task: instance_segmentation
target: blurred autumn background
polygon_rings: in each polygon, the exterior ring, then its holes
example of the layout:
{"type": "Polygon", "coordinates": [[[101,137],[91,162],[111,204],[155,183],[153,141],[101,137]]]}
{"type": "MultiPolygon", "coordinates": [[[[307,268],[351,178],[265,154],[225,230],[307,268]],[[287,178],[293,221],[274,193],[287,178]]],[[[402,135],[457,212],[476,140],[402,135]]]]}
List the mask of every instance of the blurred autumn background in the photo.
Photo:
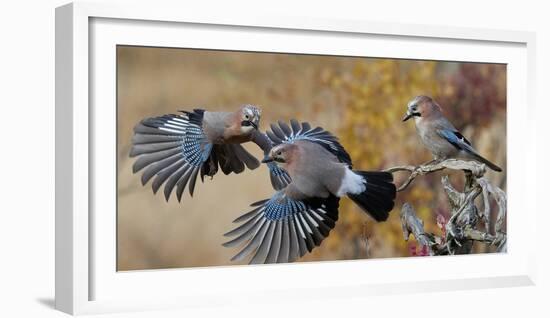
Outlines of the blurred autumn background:
{"type": "MultiPolygon", "coordinates": [[[[117,50],[118,102],[118,270],[127,270],[230,265],[229,259],[239,250],[221,247],[225,239],[222,234],[232,229],[232,220],[249,210],[249,204],[272,195],[267,168],[263,165],[256,170],[227,176],[219,174],[198,184],[193,198],[186,192],[180,205],[174,197],[167,203],[161,194],[153,195],[150,185],[142,186],[139,175],[132,175],[133,159],[128,157],[133,126],[143,118],[176,112],[181,109],[234,110],[244,103],[257,104],[263,109],[260,130],[266,130],[271,122],[293,118],[323,127],[337,135],[353,159],[355,169],[376,170],[404,164],[419,164],[431,159],[427,150],[420,146],[413,122],[401,122],[408,101],[416,95],[425,94],[434,97],[449,118],[484,156],[504,168],[504,173],[487,172],[489,180],[506,191],[506,65],[490,64],[262,53],[118,46],[117,50]]],[[[376,223],[346,199],[341,200],[340,218],[331,234],[321,245],[299,261],[338,260],[411,256],[419,254],[413,238],[405,242],[398,213],[404,201],[413,204],[427,231],[440,233],[436,218],[448,217],[448,203],[440,183],[441,172],[417,179],[406,191],[398,194],[396,206],[386,223],[376,223]]],[[[457,188],[462,182],[462,173],[453,172],[450,178],[457,188]]],[[[260,159],[262,153],[254,144],[245,144],[246,148],[260,159]]],[[[493,252],[491,247],[476,244],[475,253],[493,252]]],[[[407,176],[396,174],[396,182],[400,183],[407,176]]]]}

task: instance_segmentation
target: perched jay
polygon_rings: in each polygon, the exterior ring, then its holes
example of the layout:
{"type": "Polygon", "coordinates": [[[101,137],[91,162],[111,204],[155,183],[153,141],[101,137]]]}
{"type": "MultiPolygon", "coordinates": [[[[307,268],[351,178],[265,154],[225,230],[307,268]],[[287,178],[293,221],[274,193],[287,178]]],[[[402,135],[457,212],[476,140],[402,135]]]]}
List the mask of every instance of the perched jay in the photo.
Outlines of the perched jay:
{"type": "Polygon", "coordinates": [[[408,103],[408,110],[402,121],[406,121],[411,118],[415,118],[416,130],[423,143],[432,153],[436,162],[450,158],[472,159],[483,163],[493,170],[500,172],[501,168],[484,158],[474,149],[469,141],[446,119],[442,113],[441,107],[431,98],[427,96],[417,96],[408,103]]]}
{"type": "MultiPolygon", "coordinates": [[[[268,154],[272,146],[271,140],[264,134],[258,131],[261,114],[260,109],[252,105],[244,105],[234,112],[213,112],[197,109],[190,111],[181,111],[181,114],[174,114],[144,119],[135,126],[130,157],[139,156],[132,167],[134,173],[144,169],[141,180],[143,185],[153,178],[152,187],[155,194],[164,183],[164,194],[167,201],[175,187],[178,201],[181,201],[184,189],[188,184],[190,196],[193,194],[198,173],[203,181],[205,176],[213,177],[220,167],[224,174],[244,172],[245,166],[249,169],[256,169],[260,164],[258,160],[243,148],[240,144],[251,141],[255,143],[268,154]]],[[[282,189],[289,181],[288,173],[271,164],[270,169],[272,182],[275,189],[282,189]]]]}
{"type": "Polygon", "coordinates": [[[242,224],[224,235],[236,238],[223,244],[228,247],[244,244],[244,248],[231,260],[240,260],[252,254],[251,263],[267,263],[292,262],[318,246],[334,227],[337,220],[340,197],[348,196],[364,211],[370,215],[377,221],[385,221],[393,208],[396,190],[391,173],[382,172],[370,172],[353,170],[350,157],[343,147],[333,135],[319,127],[312,129],[308,123],[302,123],[292,120],[291,127],[281,122],[277,125],[272,125],[272,131],[267,133],[273,143],[273,147],[262,162],[267,163],[277,162],[290,176],[290,183],[283,189],[278,191],[269,199],[253,203],[253,210],[239,217],[234,222],[242,224]]]}

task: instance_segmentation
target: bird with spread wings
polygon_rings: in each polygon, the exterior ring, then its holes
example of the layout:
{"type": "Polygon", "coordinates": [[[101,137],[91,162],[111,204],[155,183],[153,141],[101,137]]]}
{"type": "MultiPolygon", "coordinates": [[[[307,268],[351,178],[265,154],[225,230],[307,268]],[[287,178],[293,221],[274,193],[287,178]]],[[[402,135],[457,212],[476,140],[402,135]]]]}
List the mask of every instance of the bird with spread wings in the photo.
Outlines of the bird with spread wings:
{"type": "Polygon", "coordinates": [[[227,247],[243,245],[243,249],[231,260],[241,260],[252,255],[250,263],[292,262],[310,252],[326,238],[338,219],[339,197],[347,196],[378,222],[385,221],[393,208],[396,190],[391,173],[352,170],[352,160],[336,137],[321,127],[312,128],[309,123],[291,120],[290,126],[282,122],[271,125],[271,130],[264,134],[258,130],[261,114],[260,109],[252,105],[244,105],[234,112],[213,112],[197,109],[176,114],[144,119],[135,126],[130,157],[138,157],[133,166],[134,174],[143,170],[141,180],[143,185],[151,180],[154,194],[164,185],[164,194],[167,201],[174,189],[179,202],[186,187],[192,197],[198,174],[204,182],[204,176],[212,177],[221,169],[224,174],[238,174],[247,169],[256,169],[261,163],[241,146],[244,142],[254,142],[265,152],[262,162],[268,165],[272,185],[276,192],[271,198],[251,204],[255,209],[234,220],[241,225],[224,235],[235,238],[223,244],[227,247]]]}
{"type": "MultiPolygon", "coordinates": [[[[130,157],[138,157],[133,166],[133,173],[143,171],[141,178],[143,186],[151,180],[154,194],[164,185],[164,196],[168,201],[175,188],[177,198],[180,202],[184,191],[187,186],[191,196],[193,195],[198,174],[203,182],[206,175],[212,177],[221,169],[224,174],[241,173],[247,168],[252,170],[258,168],[260,164],[259,160],[250,154],[241,144],[247,142],[252,142],[256,144],[266,153],[270,151],[272,143],[269,138],[258,130],[261,114],[260,108],[252,105],[244,105],[234,112],[213,112],[199,109],[144,119],[135,126],[130,153],[130,157]]],[[[280,189],[288,184],[288,175],[272,163],[270,167],[272,184],[275,189],[280,189]]]]}
{"type": "Polygon", "coordinates": [[[288,176],[289,182],[285,188],[279,190],[270,198],[252,204],[253,210],[237,218],[234,223],[242,223],[224,235],[234,238],[223,244],[227,247],[244,246],[231,260],[243,260],[251,255],[250,263],[271,263],[292,262],[310,252],[326,238],[338,219],[339,200],[346,195],[365,212],[379,222],[387,220],[389,213],[393,208],[396,190],[391,173],[353,170],[351,158],[335,136],[320,127],[312,128],[308,122],[300,123],[292,119],[289,126],[282,122],[271,126],[271,131],[266,132],[273,146],[262,162],[270,164],[276,161],[288,176]]]}

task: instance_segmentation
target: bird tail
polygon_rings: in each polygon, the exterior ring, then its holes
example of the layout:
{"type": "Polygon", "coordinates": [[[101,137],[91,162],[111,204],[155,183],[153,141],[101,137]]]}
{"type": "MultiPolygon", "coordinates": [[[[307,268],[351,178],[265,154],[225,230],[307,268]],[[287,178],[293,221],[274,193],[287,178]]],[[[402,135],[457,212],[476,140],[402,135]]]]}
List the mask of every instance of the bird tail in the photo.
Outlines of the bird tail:
{"type": "Polygon", "coordinates": [[[476,159],[477,160],[485,164],[491,169],[498,172],[501,172],[502,170],[500,167],[491,162],[480,155],[476,153],[472,153],[472,154],[476,159]]]}
{"type": "Polygon", "coordinates": [[[379,222],[387,220],[389,213],[393,208],[396,195],[396,187],[393,183],[393,174],[385,172],[353,171],[364,178],[366,182],[366,190],[358,194],[354,194],[348,193],[348,197],[357,204],[360,208],[379,222]]]}

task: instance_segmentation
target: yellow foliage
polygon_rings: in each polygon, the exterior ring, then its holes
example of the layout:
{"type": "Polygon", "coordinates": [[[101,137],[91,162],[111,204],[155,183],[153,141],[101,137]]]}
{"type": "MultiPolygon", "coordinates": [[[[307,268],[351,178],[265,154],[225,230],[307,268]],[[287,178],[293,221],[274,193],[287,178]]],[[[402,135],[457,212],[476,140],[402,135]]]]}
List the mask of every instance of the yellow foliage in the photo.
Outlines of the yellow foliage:
{"type": "MultiPolygon", "coordinates": [[[[134,125],[143,118],[171,113],[179,109],[205,108],[214,112],[234,109],[243,103],[252,103],[262,107],[262,131],[269,129],[269,123],[293,118],[323,127],[338,136],[354,160],[354,168],[362,170],[378,170],[401,164],[417,164],[431,159],[429,153],[420,145],[412,122],[401,123],[408,100],[419,93],[435,96],[456,126],[464,132],[480,152],[506,168],[506,65],[381,59],[334,56],[284,54],[122,46],[117,49],[118,174],[117,227],[117,268],[123,270],[223,265],[236,264],[229,261],[236,251],[220,246],[227,239],[220,234],[229,230],[233,220],[248,208],[249,203],[268,197],[273,193],[265,166],[237,175],[217,174],[215,178],[201,183],[193,198],[186,196],[181,204],[172,199],[167,204],[161,195],[153,195],[149,186],[143,187],[131,169],[134,159],[128,157],[134,125]],[[237,184],[239,196],[232,191],[237,184]]],[[[404,242],[399,219],[399,210],[404,200],[413,204],[425,222],[426,231],[439,233],[434,213],[445,213],[447,202],[440,184],[439,175],[431,175],[417,179],[408,190],[398,194],[395,208],[387,222],[376,223],[346,199],[342,199],[339,218],[335,228],[324,242],[300,260],[335,260],[371,257],[395,257],[408,255],[408,243],[404,242]]],[[[489,175],[492,182],[505,189],[506,177],[506,173],[489,175]]],[[[256,147],[247,143],[244,147],[259,158],[264,154],[256,147]]],[[[460,185],[462,175],[455,173],[452,184],[460,185]]],[[[396,183],[401,183],[404,176],[396,174],[396,183]]]]}
{"type": "MultiPolygon", "coordinates": [[[[401,119],[405,112],[407,102],[416,95],[425,94],[437,98],[442,89],[450,90],[437,82],[437,62],[425,61],[409,61],[378,59],[358,62],[349,76],[340,76],[332,79],[331,83],[338,83],[340,94],[347,97],[343,110],[343,117],[338,134],[342,143],[353,159],[355,169],[364,170],[380,170],[394,165],[419,163],[429,159],[427,152],[418,150],[414,128],[411,123],[402,123],[401,119]]],[[[434,197],[433,190],[419,182],[411,190],[398,195],[395,208],[387,222],[377,223],[366,216],[350,201],[346,199],[342,201],[338,226],[325,243],[329,249],[341,249],[340,241],[360,240],[366,234],[376,242],[376,247],[371,246],[371,257],[392,255],[397,256],[408,256],[408,247],[403,238],[399,214],[399,209],[404,201],[413,203],[417,209],[420,217],[426,220],[436,220],[432,215],[434,197]]],[[[435,222],[426,221],[427,229],[437,231],[435,222]]],[[[356,258],[362,255],[341,255],[342,258],[356,258]]]]}

